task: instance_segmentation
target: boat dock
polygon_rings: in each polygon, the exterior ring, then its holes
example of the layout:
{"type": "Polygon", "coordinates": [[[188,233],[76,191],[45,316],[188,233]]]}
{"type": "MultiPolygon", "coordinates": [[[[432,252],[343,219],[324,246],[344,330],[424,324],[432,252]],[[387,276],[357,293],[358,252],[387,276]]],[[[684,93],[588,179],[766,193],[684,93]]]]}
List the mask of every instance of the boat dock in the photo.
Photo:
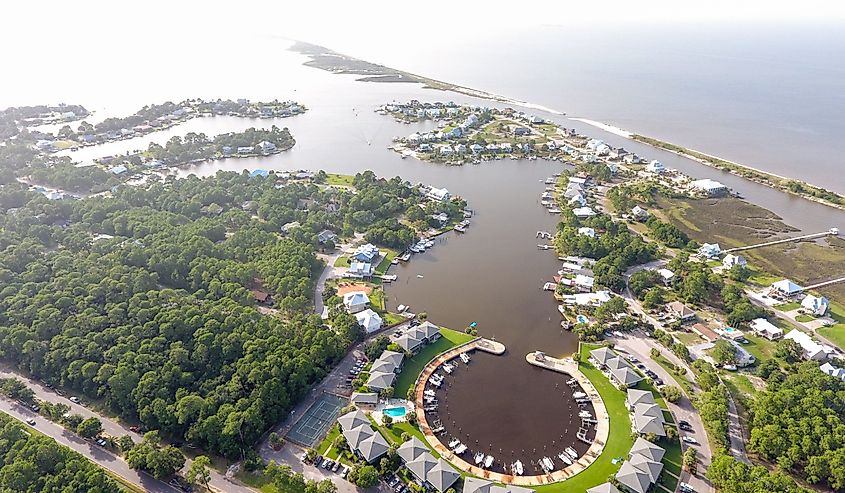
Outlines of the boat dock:
{"type": "Polygon", "coordinates": [[[781,244],[791,242],[815,239],[827,236],[838,236],[840,231],[836,228],[831,228],[827,231],[804,235],[783,239],[771,241],[739,247],[731,248],[722,251],[721,253],[729,253],[747,250],[781,244]]]}

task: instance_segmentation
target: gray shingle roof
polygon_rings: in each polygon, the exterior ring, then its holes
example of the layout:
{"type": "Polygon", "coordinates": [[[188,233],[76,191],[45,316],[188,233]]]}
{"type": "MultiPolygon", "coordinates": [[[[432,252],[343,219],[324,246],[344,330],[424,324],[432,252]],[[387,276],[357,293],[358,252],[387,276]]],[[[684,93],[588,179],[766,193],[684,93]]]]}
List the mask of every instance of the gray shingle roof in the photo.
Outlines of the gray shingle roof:
{"type": "Polygon", "coordinates": [[[625,461],[616,475],[616,479],[623,485],[630,489],[633,493],[646,493],[651,484],[649,476],[647,473],[633,466],[629,461],[625,461]]]}
{"type": "Polygon", "coordinates": [[[371,389],[383,390],[392,386],[396,376],[396,374],[392,372],[371,372],[365,385],[371,389]]]}
{"type": "Polygon", "coordinates": [[[640,437],[638,437],[631,449],[630,453],[632,456],[636,454],[642,455],[656,462],[660,462],[665,454],[665,450],[661,447],[640,437]]]}
{"type": "Polygon", "coordinates": [[[448,462],[441,458],[439,458],[436,463],[429,471],[426,481],[439,491],[443,492],[447,489],[459,479],[460,475],[448,462]]]}
{"type": "Polygon", "coordinates": [[[397,454],[401,457],[404,462],[410,462],[415,460],[420,456],[428,452],[428,447],[420,440],[416,437],[412,437],[411,439],[403,443],[397,450],[397,454]]]}
{"type": "Polygon", "coordinates": [[[604,483],[595,487],[594,487],[587,490],[587,493],[621,493],[613,484],[609,483],[604,483]]]}
{"type": "Polygon", "coordinates": [[[351,430],[363,424],[369,425],[370,423],[366,415],[361,410],[356,410],[340,416],[337,420],[343,430],[351,430]]]}

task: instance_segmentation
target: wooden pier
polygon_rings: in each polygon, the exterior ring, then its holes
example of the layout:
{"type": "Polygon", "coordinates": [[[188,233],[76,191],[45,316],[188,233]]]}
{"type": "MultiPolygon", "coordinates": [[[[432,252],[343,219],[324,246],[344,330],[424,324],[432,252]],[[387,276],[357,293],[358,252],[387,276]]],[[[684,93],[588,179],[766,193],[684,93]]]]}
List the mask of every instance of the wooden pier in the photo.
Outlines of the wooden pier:
{"type": "Polygon", "coordinates": [[[827,231],[804,235],[761,243],[722,250],[722,253],[729,253],[759,248],[792,242],[815,239],[827,236],[838,236],[839,232],[837,228],[832,228],[827,231]]]}

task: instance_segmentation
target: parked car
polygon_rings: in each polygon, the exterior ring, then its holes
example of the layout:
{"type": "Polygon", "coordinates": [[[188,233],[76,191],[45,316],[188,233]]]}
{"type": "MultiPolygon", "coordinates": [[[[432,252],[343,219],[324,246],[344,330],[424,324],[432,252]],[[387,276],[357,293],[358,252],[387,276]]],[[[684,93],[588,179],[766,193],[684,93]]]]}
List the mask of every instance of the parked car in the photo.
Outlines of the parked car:
{"type": "Polygon", "coordinates": [[[314,465],[317,467],[319,467],[321,466],[324,459],[323,457],[318,455],[315,459],[314,461],[314,465]]]}
{"type": "Polygon", "coordinates": [[[329,459],[327,459],[323,464],[324,469],[329,470],[330,470],[333,465],[334,465],[334,461],[329,459]]]}
{"type": "Polygon", "coordinates": [[[35,426],[36,422],[37,421],[33,418],[27,418],[25,422],[31,426],[35,426]]]}
{"type": "Polygon", "coordinates": [[[68,398],[70,401],[77,404],[80,403],[80,399],[79,398],[75,396],[72,396],[68,398]]]}
{"type": "Polygon", "coordinates": [[[681,425],[690,426],[690,423],[688,421],[684,420],[680,420],[679,423],[681,425]]]}
{"type": "Polygon", "coordinates": [[[689,423],[683,424],[685,423],[679,423],[679,428],[684,431],[691,432],[693,432],[694,431],[690,424],[689,423]]]}
{"type": "Polygon", "coordinates": [[[684,493],[695,493],[693,487],[689,484],[684,482],[680,482],[678,486],[680,491],[684,493]]]}
{"type": "Polygon", "coordinates": [[[692,437],[688,436],[685,436],[681,439],[685,442],[692,445],[697,445],[698,443],[696,439],[692,437]]]}
{"type": "Polygon", "coordinates": [[[349,472],[350,468],[346,466],[343,466],[343,469],[340,474],[342,478],[346,478],[349,472]]]}
{"type": "Polygon", "coordinates": [[[129,430],[133,432],[138,433],[140,432],[140,427],[135,425],[129,427],[129,430]]]}

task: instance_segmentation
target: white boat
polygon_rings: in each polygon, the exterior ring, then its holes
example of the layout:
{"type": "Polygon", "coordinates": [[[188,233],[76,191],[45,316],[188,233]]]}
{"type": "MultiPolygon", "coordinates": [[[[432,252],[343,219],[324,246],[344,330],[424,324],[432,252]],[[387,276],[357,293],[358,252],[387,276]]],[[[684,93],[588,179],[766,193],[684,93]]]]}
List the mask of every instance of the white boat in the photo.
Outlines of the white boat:
{"type": "Polygon", "coordinates": [[[513,474],[517,475],[521,475],[524,473],[524,469],[523,465],[521,461],[517,460],[512,464],[511,469],[513,474]]]}
{"type": "Polygon", "coordinates": [[[467,446],[463,444],[460,444],[459,446],[454,449],[454,453],[458,455],[462,454],[467,450],[467,446]]]}
{"type": "Polygon", "coordinates": [[[541,465],[544,471],[549,472],[550,472],[554,469],[554,465],[552,461],[549,457],[543,457],[541,461],[541,465]]]}
{"type": "Polygon", "coordinates": [[[560,214],[561,212],[561,210],[557,208],[552,208],[548,209],[548,212],[552,214],[560,214]]]}
{"type": "Polygon", "coordinates": [[[480,452],[475,454],[474,459],[475,464],[478,465],[482,463],[484,459],[484,454],[480,452]]]}
{"type": "Polygon", "coordinates": [[[490,468],[492,465],[494,461],[494,460],[493,456],[489,455],[488,454],[485,458],[484,464],[485,468],[490,468]]]}
{"type": "Polygon", "coordinates": [[[561,453],[557,455],[561,461],[568,465],[572,465],[573,463],[572,459],[565,453],[561,453]]]}
{"type": "Polygon", "coordinates": [[[431,248],[435,245],[435,241],[433,240],[427,240],[425,243],[426,248],[431,248]]]}
{"type": "Polygon", "coordinates": [[[579,456],[576,450],[571,447],[566,447],[565,451],[573,460],[577,460],[579,456]]]}
{"type": "Polygon", "coordinates": [[[453,368],[451,365],[445,364],[447,365],[443,365],[443,369],[446,373],[451,374],[453,370],[453,368]]]}
{"type": "Polygon", "coordinates": [[[410,307],[403,304],[401,304],[397,307],[397,311],[401,313],[405,311],[410,307]]]}
{"type": "Polygon", "coordinates": [[[579,417],[582,418],[591,418],[592,416],[590,412],[586,411],[583,411],[579,412],[579,417]]]}
{"type": "Polygon", "coordinates": [[[456,438],[449,442],[449,448],[455,448],[456,446],[460,444],[460,440],[456,438]]]}
{"type": "Polygon", "coordinates": [[[576,399],[582,399],[588,396],[585,393],[581,392],[576,392],[574,393],[573,394],[573,398],[576,399]]]}
{"type": "Polygon", "coordinates": [[[465,353],[461,353],[459,356],[462,361],[466,364],[468,364],[470,360],[469,356],[465,353]]]}
{"type": "Polygon", "coordinates": [[[418,278],[424,278],[424,275],[419,274],[415,276],[418,278]]]}
{"type": "Polygon", "coordinates": [[[553,291],[555,290],[557,285],[555,283],[551,282],[548,282],[543,285],[542,289],[546,291],[553,291]]]}

